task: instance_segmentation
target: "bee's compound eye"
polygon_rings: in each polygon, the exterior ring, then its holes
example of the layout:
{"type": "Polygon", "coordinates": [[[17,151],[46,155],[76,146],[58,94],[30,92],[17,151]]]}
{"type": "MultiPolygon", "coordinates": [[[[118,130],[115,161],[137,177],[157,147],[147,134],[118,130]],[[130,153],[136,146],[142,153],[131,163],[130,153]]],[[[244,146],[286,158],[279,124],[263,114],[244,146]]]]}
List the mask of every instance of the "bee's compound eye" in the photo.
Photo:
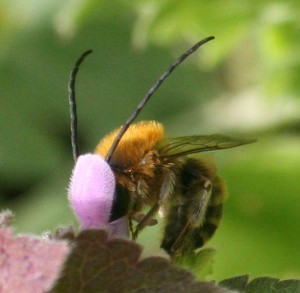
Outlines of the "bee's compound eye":
{"type": "Polygon", "coordinates": [[[129,198],[128,190],[120,184],[116,184],[116,186],[113,203],[112,206],[110,215],[110,219],[109,221],[110,223],[119,219],[125,216],[128,212],[129,205],[129,201],[130,197],[129,198]]]}
{"type": "Polygon", "coordinates": [[[103,158],[98,155],[93,154],[80,155],[74,168],[69,188],[69,192],[68,196],[70,204],[75,214],[81,225],[81,229],[92,228],[101,228],[106,226],[110,219],[110,214],[113,202],[115,189],[115,178],[113,172],[107,162],[103,158]]]}

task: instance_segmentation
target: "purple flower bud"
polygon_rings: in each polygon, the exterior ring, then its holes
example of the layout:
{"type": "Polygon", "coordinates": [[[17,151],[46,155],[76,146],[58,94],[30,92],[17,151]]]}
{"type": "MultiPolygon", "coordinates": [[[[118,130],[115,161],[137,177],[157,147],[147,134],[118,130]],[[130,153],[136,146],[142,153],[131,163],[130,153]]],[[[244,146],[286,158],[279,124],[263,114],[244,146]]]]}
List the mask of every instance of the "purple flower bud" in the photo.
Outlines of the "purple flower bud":
{"type": "Polygon", "coordinates": [[[99,155],[91,154],[80,155],[73,170],[69,190],[68,198],[75,215],[79,221],[82,229],[93,228],[104,228],[108,225],[113,202],[116,183],[113,172],[107,162],[99,155]]]}

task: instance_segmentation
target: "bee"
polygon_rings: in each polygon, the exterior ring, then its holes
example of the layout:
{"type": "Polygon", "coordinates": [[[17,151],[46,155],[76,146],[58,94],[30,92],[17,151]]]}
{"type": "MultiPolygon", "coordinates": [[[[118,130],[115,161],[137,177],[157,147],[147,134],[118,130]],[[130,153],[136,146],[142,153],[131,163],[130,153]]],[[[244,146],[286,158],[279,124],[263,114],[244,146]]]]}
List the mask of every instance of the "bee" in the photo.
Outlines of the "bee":
{"type": "MultiPolygon", "coordinates": [[[[188,253],[192,253],[213,236],[220,222],[222,215],[223,204],[227,194],[224,182],[217,174],[215,165],[206,159],[194,155],[202,152],[219,150],[236,147],[253,142],[255,140],[238,139],[218,134],[212,135],[200,135],[169,138],[165,136],[163,124],[155,121],[147,121],[133,122],[153,94],[172,71],[184,60],[203,44],[213,39],[215,37],[208,37],[195,45],[180,56],[159,79],[147,94],[123,126],[113,131],[102,139],[96,147],[95,154],[103,159],[108,165],[115,180],[112,203],[104,213],[108,222],[112,222],[125,216],[132,238],[136,239],[141,231],[147,226],[156,223],[156,215],[159,210],[163,213],[165,221],[164,231],[161,243],[161,247],[174,258],[188,253]],[[137,221],[136,227],[131,223],[137,221]],[[149,209],[144,215],[145,208],[149,209]]],[[[76,124],[77,120],[74,88],[76,73],[81,62],[90,51],[86,51],[77,62],[72,72],[70,83],[71,126],[73,153],[75,162],[79,155],[76,124]]],[[[89,180],[79,183],[85,187],[89,184],[89,180]]]]}

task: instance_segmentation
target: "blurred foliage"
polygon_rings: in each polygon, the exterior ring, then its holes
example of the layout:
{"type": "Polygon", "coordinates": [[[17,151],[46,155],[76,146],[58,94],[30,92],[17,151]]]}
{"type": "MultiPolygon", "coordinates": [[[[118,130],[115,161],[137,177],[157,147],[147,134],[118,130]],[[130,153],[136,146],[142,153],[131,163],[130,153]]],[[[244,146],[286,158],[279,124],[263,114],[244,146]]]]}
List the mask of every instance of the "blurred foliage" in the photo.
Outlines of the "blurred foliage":
{"type": "MultiPolygon", "coordinates": [[[[80,70],[77,87],[81,152],[91,152],[103,135],[122,124],[155,80],[179,54],[196,41],[210,35],[216,36],[216,40],[204,46],[171,76],[144,110],[139,119],[155,119],[164,123],[169,135],[184,135],[202,133],[222,132],[258,138],[257,144],[214,154],[220,173],[227,181],[230,196],[225,206],[224,220],[214,238],[207,246],[217,248],[212,278],[217,279],[248,273],[253,277],[263,274],[283,278],[300,276],[299,198],[300,154],[300,109],[299,95],[300,89],[300,8],[297,0],[279,1],[216,1],[212,4],[206,1],[121,1],[72,0],[66,1],[0,0],[0,155],[0,207],[12,209],[16,214],[15,229],[25,232],[39,232],[54,228],[57,224],[76,223],[68,206],[66,190],[73,163],[69,135],[69,119],[67,93],[68,75],[76,59],[84,50],[91,48],[95,51],[85,62],[80,70]]],[[[153,247],[158,247],[161,233],[158,226],[146,230],[141,240],[153,247]]]]}

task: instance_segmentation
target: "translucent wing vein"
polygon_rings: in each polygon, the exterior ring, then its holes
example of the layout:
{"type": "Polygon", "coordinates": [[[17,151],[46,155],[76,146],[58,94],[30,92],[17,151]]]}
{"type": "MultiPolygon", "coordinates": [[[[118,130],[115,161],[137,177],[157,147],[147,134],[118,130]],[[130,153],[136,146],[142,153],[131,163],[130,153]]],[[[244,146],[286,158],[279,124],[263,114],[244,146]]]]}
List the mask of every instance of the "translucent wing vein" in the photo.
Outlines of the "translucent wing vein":
{"type": "Polygon", "coordinates": [[[251,139],[239,139],[218,134],[212,135],[205,135],[189,136],[166,139],[161,143],[157,146],[161,158],[171,158],[183,156],[190,154],[201,152],[219,150],[236,147],[239,146],[255,142],[257,140],[251,139]]]}

